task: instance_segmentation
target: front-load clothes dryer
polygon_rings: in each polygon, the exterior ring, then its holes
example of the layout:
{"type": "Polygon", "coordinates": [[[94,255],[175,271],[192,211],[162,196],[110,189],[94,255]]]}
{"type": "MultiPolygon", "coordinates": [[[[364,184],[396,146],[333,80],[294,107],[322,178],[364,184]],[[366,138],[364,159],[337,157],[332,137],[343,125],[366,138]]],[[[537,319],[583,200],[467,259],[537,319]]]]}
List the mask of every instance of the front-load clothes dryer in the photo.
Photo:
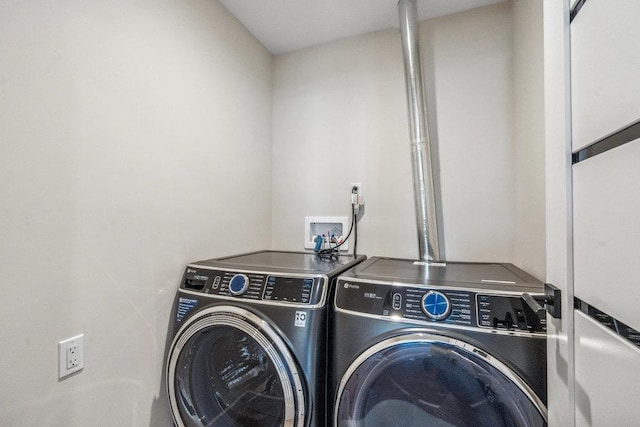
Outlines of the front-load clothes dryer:
{"type": "Polygon", "coordinates": [[[434,263],[373,257],[341,275],[336,284],[334,311],[331,322],[331,373],[332,419],[336,426],[382,427],[395,426],[485,426],[489,427],[510,426],[546,426],[546,327],[544,315],[531,309],[522,299],[523,292],[539,299],[543,298],[544,284],[511,264],[434,263]]]}
{"type": "Polygon", "coordinates": [[[326,421],[327,327],[327,297],[337,275],[365,258],[343,255],[324,259],[312,253],[263,251],[192,263],[187,266],[179,288],[173,313],[172,343],[169,347],[166,366],[168,395],[175,423],[179,426],[293,426],[324,426],[326,421]]]}

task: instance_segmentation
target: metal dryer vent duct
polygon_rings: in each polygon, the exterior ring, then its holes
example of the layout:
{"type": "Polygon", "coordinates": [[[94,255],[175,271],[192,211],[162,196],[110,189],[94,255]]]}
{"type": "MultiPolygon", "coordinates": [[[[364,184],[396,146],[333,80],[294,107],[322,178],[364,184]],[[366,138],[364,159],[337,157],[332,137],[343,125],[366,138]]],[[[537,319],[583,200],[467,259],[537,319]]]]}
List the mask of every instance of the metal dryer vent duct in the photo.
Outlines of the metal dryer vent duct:
{"type": "Polygon", "coordinates": [[[414,196],[418,237],[418,246],[421,260],[428,261],[441,261],[436,214],[433,167],[426,115],[426,107],[423,84],[418,39],[418,24],[416,0],[400,0],[398,4],[405,73],[409,118],[410,141],[412,149],[412,163],[414,196]]]}

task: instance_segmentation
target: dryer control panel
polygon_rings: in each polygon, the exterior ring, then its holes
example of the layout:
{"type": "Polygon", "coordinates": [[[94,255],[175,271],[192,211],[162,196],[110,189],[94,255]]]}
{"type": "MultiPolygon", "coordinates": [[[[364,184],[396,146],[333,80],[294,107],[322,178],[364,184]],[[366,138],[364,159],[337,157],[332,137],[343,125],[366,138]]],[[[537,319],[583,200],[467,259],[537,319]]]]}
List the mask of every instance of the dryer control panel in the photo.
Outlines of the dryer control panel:
{"type": "Polygon", "coordinates": [[[326,295],[326,278],[322,276],[313,276],[273,274],[266,272],[233,271],[189,266],[186,270],[180,288],[184,290],[206,294],[215,297],[239,299],[269,303],[314,305],[324,302],[326,295]]]}
{"type": "Polygon", "coordinates": [[[542,333],[546,332],[546,319],[544,314],[534,312],[522,299],[519,295],[482,292],[462,289],[418,286],[410,286],[339,279],[336,288],[336,308],[359,314],[384,318],[395,321],[404,321],[412,323],[438,323],[444,325],[479,328],[490,330],[503,330],[522,331],[542,333]]]}

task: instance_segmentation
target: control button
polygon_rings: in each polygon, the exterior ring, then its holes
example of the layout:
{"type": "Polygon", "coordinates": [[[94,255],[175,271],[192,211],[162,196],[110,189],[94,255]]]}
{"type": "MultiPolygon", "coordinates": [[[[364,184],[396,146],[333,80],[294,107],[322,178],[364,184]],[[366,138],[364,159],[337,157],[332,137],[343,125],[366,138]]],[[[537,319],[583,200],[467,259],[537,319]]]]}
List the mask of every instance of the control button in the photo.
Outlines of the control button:
{"type": "Polygon", "coordinates": [[[421,304],[422,311],[429,317],[435,320],[442,320],[448,317],[451,311],[451,304],[446,295],[441,292],[435,291],[430,291],[422,297],[421,304]]]}
{"type": "Polygon", "coordinates": [[[249,286],[249,280],[247,276],[243,274],[235,274],[231,279],[229,283],[229,290],[232,295],[240,295],[246,292],[249,286]]]}
{"type": "Polygon", "coordinates": [[[402,306],[402,295],[399,293],[394,293],[393,296],[392,302],[392,306],[394,310],[400,310],[402,306]]]}
{"type": "Polygon", "coordinates": [[[214,279],[212,286],[213,289],[218,289],[220,284],[221,278],[220,276],[216,276],[214,279]]]}

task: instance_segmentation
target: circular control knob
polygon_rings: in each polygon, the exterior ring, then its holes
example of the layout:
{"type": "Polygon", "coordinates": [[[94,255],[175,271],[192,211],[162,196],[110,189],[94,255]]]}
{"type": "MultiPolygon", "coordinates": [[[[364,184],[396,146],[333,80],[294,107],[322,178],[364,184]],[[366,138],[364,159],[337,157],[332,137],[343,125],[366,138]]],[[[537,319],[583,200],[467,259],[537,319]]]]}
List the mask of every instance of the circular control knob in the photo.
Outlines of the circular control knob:
{"type": "Polygon", "coordinates": [[[436,320],[442,320],[449,316],[451,309],[451,304],[446,295],[441,292],[432,290],[428,292],[422,297],[421,304],[422,311],[430,318],[436,320]]]}
{"type": "Polygon", "coordinates": [[[240,295],[246,292],[249,286],[249,278],[244,274],[235,274],[231,279],[229,283],[229,290],[232,295],[240,295]]]}

